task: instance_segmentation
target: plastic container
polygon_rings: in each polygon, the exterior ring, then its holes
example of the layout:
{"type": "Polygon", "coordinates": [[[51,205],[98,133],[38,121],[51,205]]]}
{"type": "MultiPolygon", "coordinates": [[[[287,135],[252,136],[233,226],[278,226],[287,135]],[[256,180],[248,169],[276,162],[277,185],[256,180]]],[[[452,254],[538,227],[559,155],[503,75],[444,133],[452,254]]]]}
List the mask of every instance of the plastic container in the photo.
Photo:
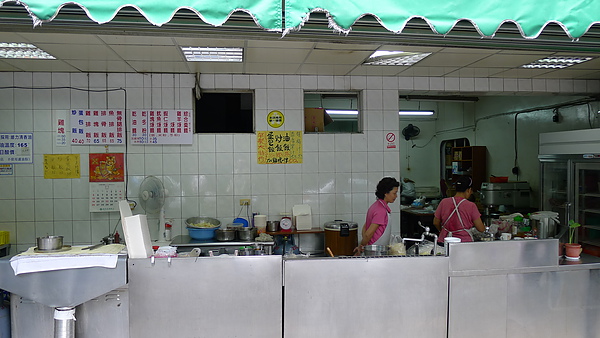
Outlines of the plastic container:
{"type": "Polygon", "coordinates": [[[508,181],[508,177],[502,177],[492,176],[489,178],[489,182],[492,183],[507,183],[508,181]]]}
{"type": "Polygon", "coordinates": [[[171,233],[172,225],[170,223],[166,223],[165,226],[164,237],[165,241],[170,241],[172,236],[171,233]]]}
{"type": "Polygon", "coordinates": [[[213,228],[199,228],[187,227],[189,235],[192,239],[200,240],[204,240],[213,239],[215,236],[215,231],[221,226],[217,226],[213,228]]]}

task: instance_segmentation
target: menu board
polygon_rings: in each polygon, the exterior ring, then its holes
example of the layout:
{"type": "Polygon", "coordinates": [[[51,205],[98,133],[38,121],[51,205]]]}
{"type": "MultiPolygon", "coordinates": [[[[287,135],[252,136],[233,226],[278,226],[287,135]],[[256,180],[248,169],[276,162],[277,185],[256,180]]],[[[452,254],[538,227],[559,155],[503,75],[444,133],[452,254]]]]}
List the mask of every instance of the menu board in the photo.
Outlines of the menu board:
{"type": "Polygon", "coordinates": [[[190,110],[136,110],[131,110],[130,115],[130,144],[192,144],[193,140],[193,127],[192,120],[193,112],[190,110]]]}
{"type": "Polygon", "coordinates": [[[257,131],[257,160],[258,164],[286,164],[303,163],[302,135],[302,131],[257,131]]]}
{"type": "Polygon", "coordinates": [[[82,109],[72,109],[70,119],[71,143],[73,145],[108,144],[113,145],[124,145],[124,112],[121,110],[104,110],[82,109]]]}
{"type": "Polygon", "coordinates": [[[44,154],[44,178],[49,179],[74,178],[80,178],[80,154],[44,154]]]}
{"type": "Polygon", "coordinates": [[[23,163],[33,163],[33,133],[0,133],[0,164],[23,163]]]}

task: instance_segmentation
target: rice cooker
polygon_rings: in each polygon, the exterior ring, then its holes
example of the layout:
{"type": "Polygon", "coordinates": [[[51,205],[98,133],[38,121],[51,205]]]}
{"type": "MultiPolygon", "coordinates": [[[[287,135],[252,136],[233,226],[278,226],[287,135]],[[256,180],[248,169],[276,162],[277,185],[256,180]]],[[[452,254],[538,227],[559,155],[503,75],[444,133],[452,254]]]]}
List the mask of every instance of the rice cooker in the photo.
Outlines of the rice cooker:
{"type": "Polygon", "coordinates": [[[358,224],[350,221],[334,220],[335,221],[328,222],[324,224],[325,242],[325,248],[329,248],[335,256],[350,256],[354,254],[353,251],[358,245],[358,224]]]}

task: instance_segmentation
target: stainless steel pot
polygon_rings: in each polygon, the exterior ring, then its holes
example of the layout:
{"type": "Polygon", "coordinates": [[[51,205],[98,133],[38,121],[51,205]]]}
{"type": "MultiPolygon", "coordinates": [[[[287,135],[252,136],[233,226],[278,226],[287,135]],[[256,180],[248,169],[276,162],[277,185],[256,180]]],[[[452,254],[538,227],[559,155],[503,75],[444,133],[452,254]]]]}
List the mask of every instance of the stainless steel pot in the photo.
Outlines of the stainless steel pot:
{"type": "Polygon", "coordinates": [[[42,237],[38,237],[37,240],[37,249],[40,250],[58,250],[63,248],[63,236],[46,236],[42,237]]]}
{"type": "Polygon", "coordinates": [[[364,251],[364,255],[367,256],[380,256],[387,255],[388,253],[388,246],[382,245],[367,245],[363,247],[364,251]]]}
{"type": "Polygon", "coordinates": [[[236,229],[237,235],[239,240],[242,241],[254,241],[257,236],[257,228],[253,227],[241,227],[236,229]]]}
{"type": "Polygon", "coordinates": [[[231,241],[235,240],[236,230],[232,228],[226,228],[224,229],[217,229],[215,232],[215,238],[219,241],[231,241]]]}

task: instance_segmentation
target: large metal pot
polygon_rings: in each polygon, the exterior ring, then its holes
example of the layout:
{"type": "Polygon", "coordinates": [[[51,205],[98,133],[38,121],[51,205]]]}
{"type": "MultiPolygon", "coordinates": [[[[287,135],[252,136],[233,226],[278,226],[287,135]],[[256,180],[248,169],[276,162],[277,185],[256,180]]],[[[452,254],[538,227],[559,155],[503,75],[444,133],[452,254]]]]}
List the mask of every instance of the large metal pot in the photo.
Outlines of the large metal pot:
{"type": "Polygon", "coordinates": [[[558,217],[558,213],[551,211],[541,211],[530,214],[530,218],[532,229],[537,229],[537,234],[539,239],[543,239],[550,238],[554,237],[557,233],[557,224],[559,224],[558,217]]]}
{"type": "Polygon", "coordinates": [[[226,228],[224,229],[217,229],[215,232],[215,237],[217,241],[232,241],[235,239],[236,231],[234,228],[226,228]]]}
{"type": "Polygon", "coordinates": [[[238,239],[241,241],[254,241],[257,236],[257,228],[253,227],[238,227],[236,231],[237,233],[238,239]]]}
{"type": "Polygon", "coordinates": [[[37,240],[37,249],[43,251],[58,250],[63,248],[63,236],[46,236],[42,237],[38,237],[37,240]]]}
{"type": "Polygon", "coordinates": [[[388,246],[384,245],[367,245],[363,247],[364,251],[363,251],[365,256],[380,256],[387,255],[388,253],[388,246]]]}
{"type": "Polygon", "coordinates": [[[335,256],[350,256],[354,254],[353,250],[358,246],[358,223],[339,220],[335,220],[330,222],[325,223],[324,227],[325,239],[325,248],[329,247],[335,256]]]}

